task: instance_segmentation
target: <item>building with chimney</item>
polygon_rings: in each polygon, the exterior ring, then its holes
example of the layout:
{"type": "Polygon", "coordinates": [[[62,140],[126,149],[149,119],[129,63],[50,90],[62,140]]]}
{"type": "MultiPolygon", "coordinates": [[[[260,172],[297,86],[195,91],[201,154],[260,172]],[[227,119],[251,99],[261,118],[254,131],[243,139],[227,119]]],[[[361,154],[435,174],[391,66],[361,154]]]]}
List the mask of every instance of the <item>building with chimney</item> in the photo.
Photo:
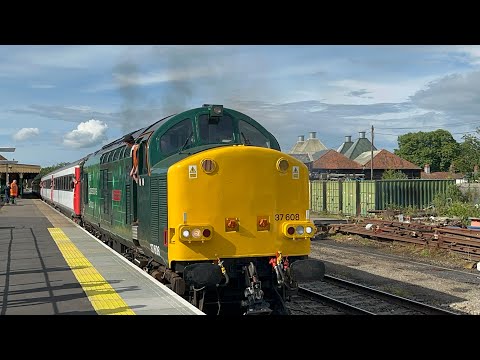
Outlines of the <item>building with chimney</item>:
{"type": "MultiPolygon", "coordinates": [[[[425,164],[424,167],[423,171],[421,173],[421,179],[437,179],[435,180],[444,179],[455,179],[455,180],[457,184],[466,182],[467,180],[465,178],[465,174],[459,173],[455,173],[453,167],[450,168],[451,171],[445,172],[431,172],[430,165],[431,164],[425,164]]],[[[474,167],[474,171],[475,173],[475,169],[474,167]]]]}
{"type": "Polygon", "coordinates": [[[311,155],[322,150],[327,150],[327,148],[316,136],[316,132],[309,132],[309,138],[305,141],[303,135],[299,136],[297,142],[291,150],[289,154],[307,154],[311,155]]]}
{"type": "Polygon", "coordinates": [[[351,136],[345,136],[345,142],[337,149],[337,153],[338,152],[342,154],[345,154],[350,148],[353,144],[352,139],[351,141],[351,136]]]}
{"type": "MultiPolygon", "coordinates": [[[[367,139],[365,135],[365,131],[360,131],[359,134],[359,138],[349,146],[348,150],[345,151],[344,155],[348,157],[349,159],[353,160],[359,156],[361,154],[367,151],[371,151],[372,149],[372,143],[367,139]]],[[[377,150],[375,146],[373,146],[373,151],[377,150]]]]}
{"type": "Polygon", "coordinates": [[[289,154],[302,162],[311,170],[313,161],[314,161],[319,157],[315,157],[315,154],[327,149],[325,145],[316,137],[316,132],[310,132],[309,137],[305,142],[304,135],[298,136],[298,140],[289,153],[289,154]]]}
{"type": "Polygon", "coordinates": [[[304,139],[304,135],[299,135],[298,138],[297,142],[293,147],[290,152],[290,154],[302,154],[305,143],[304,139]]]}

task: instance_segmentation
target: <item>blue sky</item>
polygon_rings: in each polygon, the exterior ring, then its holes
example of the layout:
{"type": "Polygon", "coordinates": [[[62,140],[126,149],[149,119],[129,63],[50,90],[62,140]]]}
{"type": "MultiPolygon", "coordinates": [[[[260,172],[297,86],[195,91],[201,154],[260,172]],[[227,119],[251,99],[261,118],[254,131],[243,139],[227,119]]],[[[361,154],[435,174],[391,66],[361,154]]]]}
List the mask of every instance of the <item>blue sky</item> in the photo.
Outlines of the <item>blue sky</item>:
{"type": "Polygon", "coordinates": [[[165,116],[207,103],[220,104],[244,112],[261,123],[278,138],[283,151],[288,152],[301,134],[308,138],[311,131],[329,148],[337,149],[348,135],[355,141],[360,131],[365,131],[368,138],[373,124],[375,147],[392,151],[398,147],[397,136],[410,132],[446,129],[460,142],[464,133],[474,134],[480,121],[480,46],[366,45],[347,46],[311,45],[159,46],[82,45],[60,46],[0,45],[0,147],[15,146],[16,152],[1,154],[20,163],[47,166],[76,160],[130,131],[148,125],[165,116]]]}

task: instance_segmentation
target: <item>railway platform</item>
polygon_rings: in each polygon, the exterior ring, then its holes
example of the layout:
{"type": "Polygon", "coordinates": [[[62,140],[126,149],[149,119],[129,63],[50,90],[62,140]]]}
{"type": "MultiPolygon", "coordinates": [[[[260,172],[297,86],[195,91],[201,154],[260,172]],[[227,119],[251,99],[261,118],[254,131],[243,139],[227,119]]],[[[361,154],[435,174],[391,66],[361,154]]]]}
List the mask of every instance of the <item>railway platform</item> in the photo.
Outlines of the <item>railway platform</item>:
{"type": "Polygon", "coordinates": [[[26,197],[18,200],[16,205],[8,204],[0,206],[0,315],[170,315],[202,315],[202,312],[73,222],[49,206],[39,199],[26,197]]]}

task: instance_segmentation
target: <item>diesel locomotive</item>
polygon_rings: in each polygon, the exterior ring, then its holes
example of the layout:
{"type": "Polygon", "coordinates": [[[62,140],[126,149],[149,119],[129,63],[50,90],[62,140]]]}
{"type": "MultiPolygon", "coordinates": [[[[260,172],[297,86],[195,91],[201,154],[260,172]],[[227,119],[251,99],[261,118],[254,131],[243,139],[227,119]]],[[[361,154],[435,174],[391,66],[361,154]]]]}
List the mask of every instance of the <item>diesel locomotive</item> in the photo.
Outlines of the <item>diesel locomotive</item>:
{"type": "Polygon", "coordinates": [[[281,151],[278,141],[261,124],[245,114],[222,106],[206,104],[165,118],[131,133],[136,145],[133,150],[120,138],[79,160],[43,176],[38,190],[43,200],[56,207],[92,233],[207,314],[289,314],[287,303],[299,282],[320,280],[324,273],[324,263],[309,258],[310,241],[317,230],[309,217],[308,185],[309,171],[303,163],[281,151]],[[138,161],[138,180],[131,177],[132,156],[138,161]]]}

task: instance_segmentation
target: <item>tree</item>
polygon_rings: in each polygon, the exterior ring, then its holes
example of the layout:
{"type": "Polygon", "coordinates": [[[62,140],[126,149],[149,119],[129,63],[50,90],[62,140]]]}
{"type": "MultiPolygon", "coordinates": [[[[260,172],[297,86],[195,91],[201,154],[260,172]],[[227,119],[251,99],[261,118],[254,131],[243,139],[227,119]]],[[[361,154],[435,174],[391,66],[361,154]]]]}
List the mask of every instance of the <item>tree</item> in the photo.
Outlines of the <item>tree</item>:
{"type": "Polygon", "coordinates": [[[382,180],[401,179],[408,179],[408,176],[403,172],[399,170],[389,169],[385,171],[384,171],[382,175],[382,180]]]}
{"type": "Polygon", "coordinates": [[[394,150],[395,154],[421,167],[428,163],[432,172],[441,171],[448,171],[452,163],[459,155],[461,150],[459,145],[450,132],[442,129],[435,130],[437,131],[427,132],[408,133],[398,137],[398,141],[399,149],[394,150]]]}
{"type": "Polygon", "coordinates": [[[34,178],[34,182],[36,180],[38,180],[45,175],[51,172],[64,166],[70,164],[66,162],[64,162],[48,167],[43,167],[41,168],[39,174],[34,178]]]}
{"type": "MultiPolygon", "coordinates": [[[[480,166],[480,139],[473,135],[466,134],[461,138],[464,140],[460,145],[460,153],[454,162],[455,168],[460,172],[465,173],[469,173],[473,172],[475,164],[480,166]]],[[[480,134],[480,130],[478,127],[476,132],[480,134]]]]}

